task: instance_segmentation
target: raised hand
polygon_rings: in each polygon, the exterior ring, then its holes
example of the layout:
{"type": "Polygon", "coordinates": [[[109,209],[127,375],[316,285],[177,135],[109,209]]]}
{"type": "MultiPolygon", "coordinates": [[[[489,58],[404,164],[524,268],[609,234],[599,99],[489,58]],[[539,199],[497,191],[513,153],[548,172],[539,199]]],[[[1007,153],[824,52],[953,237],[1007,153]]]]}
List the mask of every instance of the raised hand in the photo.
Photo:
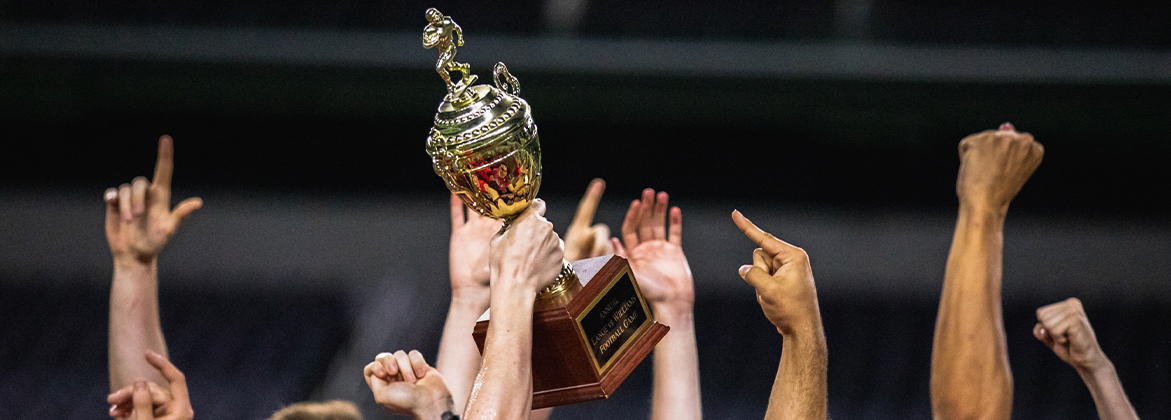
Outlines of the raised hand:
{"type": "Polygon", "coordinates": [[[163,356],[152,351],[147,351],[145,358],[169,383],[169,389],[164,389],[153,383],[142,379],[136,380],[133,385],[119,390],[109,395],[107,401],[112,405],[109,413],[112,418],[133,418],[137,420],[189,420],[193,418],[193,410],[190,403],[184,374],[163,356]]]}
{"type": "Polygon", "coordinates": [[[609,240],[610,236],[610,230],[608,226],[602,223],[592,224],[593,219],[605,188],[605,183],[601,178],[596,178],[591,182],[579,204],[573,221],[566,232],[565,239],[565,258],[569,261],[575,261],[614,253],[614,249],[609,240]]]}
{"type": "Polygon", "coordinates": [[[132,259],[144,263],[151,262],[156,258],[183,220],[202,205],[201,198],[189,198],[181,202],[172,209],[170,205],[174,147],[170,136],[162,136],[159,141],[157,161],[153,180],[149,182],[143,177],[136,177],[131,184],[122,184],[118,189],[110,188],[105,193],[105,200],[107,204],[106,227],[107,240],[116,261],[127,261],[132,259]]]}
{"type": "Polygon", "coordinates": [[[534,294],[558,277],[564,261],[563,244],[554,231],[551,223],[543,217],[546,207],[545,202],[537,198],[524,213],[514,220],[509,228],[493,236],[491,240],[490,259],[492,289],[494,296],[500,287],[501,292],[510,293],[518,287],[520,292],[534,294]]]}
{"type": "Polygon", "coordinates": [[[753,251],[753,264],[742,266],[739,270],[740,276],[756,289],[757,298],[765,315],[781,334],[786,336],[812,329],[820,332],[821,326],[816,290],[808,256],[802,249],[789,244],[760,229],[738,211],[734,211],[732,215],[734,223],[752,240],[761,247],[753,251]]]}
{"type": "Polygon", "coordinates": [[[670,208],[668,221],[668,194],[664,192],[657,193],[652,189],[643,190],[641,200],[635,200],[631,203],[622,226],[622,242],[615,238],[611,239],[616,254],[628,259],[640,287],[656,315],[669,316],[691,312],[694,304],[694,283],[692,274],[681,246],[682,236],[682,221],[681,210],[677,207],[670,208]]]}
{"type": "Polygon", "coordinates": [[[1044,149],[1030,134],[1017,132],[1010,123],[1004,123],[996,130],[989,130],[971,135],[963,139],[959,145],[961,165],[957,181],[957,193],[962,207],[993,211],[1003,214],[1012,200],[1039,165],[1043,157],[1044,149]]]}
{"type": "MultiPolygon", "coordinates": [[[[111,406],[109,412],[110,416],[116,418],[126,418],[132,415],[134,411],[134,403],[133,399],[135,388],[133,383],[112,393],[107,396],[107,401],[111,406]]],[[[152,403],[152,410],[155,416],[163,415],[172,401],[171,395],[169,390],[160,386],[153,382],[149,381],[146,382],[152,403]]]]}
{"type": "Polygon", "coordinates": [[[1069,364],[1080,372],[1088,372],[1107,365],[1110,363],[1100,348],[1092,327],[1089,322],[1080,300],[1073,297],[1064,301],[1045,306],[1036,311],[1038,322],[1033,329],[1034,336],[1046,345],[1063,361],[1069,364]]]}
{"type": "Polygon", "coordinates": [[[456,195],[452,194],[450,198],[452,229],[449,247],[449,264],[453,299],[469,297],[481,300],[486,304],[489,294],[490,271],[489,266],[489,243],[492,237],[501,227],[501,221],[482,216],[466,207],[456,195]]]}
{"type": "Polygon", "coordinates": [[[382,353],[364,368],[364,377],[374,396],[376,402],[389,411],[397,414],[411,416],[417,419],[439,419],[444,412],[451,412],[453,408],[453,399],[440,372],[428,365],[420,352],[412,350],[409,354],[401,350],[394,353],[382,353]]]}

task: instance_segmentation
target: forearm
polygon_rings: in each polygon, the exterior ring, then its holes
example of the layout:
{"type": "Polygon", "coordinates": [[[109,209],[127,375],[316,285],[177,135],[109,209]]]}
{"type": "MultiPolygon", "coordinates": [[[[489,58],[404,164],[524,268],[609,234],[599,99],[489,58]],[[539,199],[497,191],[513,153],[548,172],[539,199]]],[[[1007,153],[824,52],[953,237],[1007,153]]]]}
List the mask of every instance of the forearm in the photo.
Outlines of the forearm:
{"type": "Polygon", "coordinates": [[[157,262],[121,261],[115,260],[115,264],[110,297],[108,357],[111,391],[130,385],[139,377],[165,386],[169,384],[155,368],[148,364],[144,358],[145,350],[152,350],[166,357],[167,351],[160,324],[157,285],[157,262]]]}
{"type": "Polygon", "coordinates": [[[492,307],[499,309],[493,312],[487,333],[483,362],[470,395],[464,418],[470,420],[504,419],[511,420],[527,420],[530,416],[532,401],[531,353],[532,349],[532,312],[535,294],[513,293],[499,293],[505,296],[497,299],[497,290],[493,290],[492,307]]]}
{"type": "Polygon", "coordinates": [[[765,420],[796,420],[827,419],[827,352],[825,338],[819,318],[806,327],[794,329],[794,333],[784,336],[782,355],[770,397],[768,409],[765,416],[765,420]]]}
{"type": "Polygon", "coordinates": [[[961,206],[951,250],[949,255],[937,320],[932,357],[931,392],[933,409],[936,418],[988,418],[1007,419],[1011,411],[1012,383],[1007,354],[1001,309],[1001,278],[1004,212],[961,206]]]}
{"type": "Polygon", "coordinates": [[[702,408],[699,378],[697,345],[691,310],[669,314],[665,311],[656,311],[657,319],[672,328],[655,348],[654,353],[652,420],[682,419],[702,419],[702,408]]]}
{"type": "Polygon", "coordinates": [[[1100,419],[1105,420],[1137,420],[1138,417],[1126,395],[1112,363],[1107,362],[1104,366],[1091,372],[1079,370],[1079,373],[1093,397],[1100,419]]]}
{"type": "Polygon", "coordinates": [[[473,330],[478,318],[488,307],[488,296],[461,296],[455,295],[452,299],[439,346],[439,350],[436,362],[436,369],[443,374],[454,402],[453,412],[457,414],[463,413],[476,376],[480,368],[481,356],[472,335],[473,330]]]}

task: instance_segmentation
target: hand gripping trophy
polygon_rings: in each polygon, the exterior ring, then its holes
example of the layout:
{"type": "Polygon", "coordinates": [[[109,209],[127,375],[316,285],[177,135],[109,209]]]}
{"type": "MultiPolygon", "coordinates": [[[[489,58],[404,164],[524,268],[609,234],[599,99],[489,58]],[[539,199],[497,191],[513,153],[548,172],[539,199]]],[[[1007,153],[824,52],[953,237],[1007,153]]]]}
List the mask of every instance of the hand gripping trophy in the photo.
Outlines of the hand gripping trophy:
{"type": "MultiPolygon", "coordinates": [[[[424,30],[424,48],[438,47],[441,55],[436,67],[448,90],[439,107],[425,147],[432,160],[434,170],[469,208],[487,217],[505,220],[503,229],[528,208],[539,190],[541,178],[541,149],[529,105],[520,96],[519,83],[500,62],[493,69],[494,86],[471,84],[476,80],[468,64],[454,62],[455,46],[463,46],[461,27],[432,7],[424,13],[429,23],[424,30]],[[462,72],[460,82],[452,83],[450,71],[462,72]]],[[[606,256],[564,264],[561,274],[538,294],[533,316],[533,408],[540,408],[609,397],[670,329],[656,322],[625,258],[606,256]]],[[[482,353],[490,311],[483,315],[472,333],[482,353]]]]}

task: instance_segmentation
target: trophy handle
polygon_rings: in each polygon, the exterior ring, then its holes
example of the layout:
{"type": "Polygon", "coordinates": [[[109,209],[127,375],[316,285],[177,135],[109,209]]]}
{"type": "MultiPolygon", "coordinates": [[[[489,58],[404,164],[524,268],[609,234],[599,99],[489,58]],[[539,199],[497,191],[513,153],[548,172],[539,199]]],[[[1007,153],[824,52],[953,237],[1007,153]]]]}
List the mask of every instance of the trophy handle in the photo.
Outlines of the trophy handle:
{"type": "Polygon", "coordinates": [[[498,62],[494,67],[493,72],[493,77],[496,87],[514,96],[519,96],[520,92],[520,85],[518,80],[510,74],[506,66],[502,62],[498,62]]]}

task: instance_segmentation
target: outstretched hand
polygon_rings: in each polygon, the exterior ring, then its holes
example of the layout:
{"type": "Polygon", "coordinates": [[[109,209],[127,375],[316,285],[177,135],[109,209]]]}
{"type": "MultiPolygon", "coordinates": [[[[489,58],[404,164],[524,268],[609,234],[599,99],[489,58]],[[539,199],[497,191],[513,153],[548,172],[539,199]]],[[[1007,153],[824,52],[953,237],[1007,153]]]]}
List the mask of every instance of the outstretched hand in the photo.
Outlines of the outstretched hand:
{"type": "Polygon", "coordinates": [[[492,237],[501,228],[501,221],[485,217],[466,207],[457,195],[451,194],[450,202],[452,230],[449,247],[449,265],[453,300],[467,297],[481,300],[486,304],[488,299],[490,274],[489,261],[489,244],[492,237]]]}
{"type": "Polygon", "coordinates": [[[189,198],[181,202],[172,209],[170,205],[174,147],[170,136],[162,136],[159,141],[157,162],[153,179],[149,183],[145,177],[136,177],[131,184],[123,184],[117,189],[111,188],[106,191],[104,198],[107,204],[106,219],[106,235],[113,257],[117,260],[147,263],[155,259],[186,217],[203,205],[200,198],[189,198]]]}
{"type": "Polygon", "coordinates": [[[592,224],[598,206],[606,186],[605,182],[601,178],[596,178],[590,183],[585,194],[579,203],[574,219],[566,232],[565,239],[565,258],[569,261],[573,261],[611,254],[615,252],[610,240],[610,228],[604,223],[592,224]]]}
{"type": "Polygon", "coordinates": [[[1074,297],[1066,300],[1037,309],[1036,313],[1038,322],[1033,329],[1034,336],[1048,347],[1063,361],[1082,372],[1091,372],[1110,363],[1099,346],[1096,336],[1080,301],[1074,297]]]}
{"type": "Polygon", "coordinates": [[[812,330],[820,332],[820,317],[815,286],[808,255],[802,249],[789,244],[760,229],[738,211],[734,211],[731,216],[736,225],[752,240],[761,247],[753,251],[753,264],[742,266],[739,270],[740,276],[756,289],[757,298],[765,315],[781,334],[787,336],[799,331],[812,330]]]}
{"type": "Polygon", "coordinates": [[[400,350],[394,353],[382,353],[364,368],[364,377],[373,394],[375,401],[389,411],[397,414],[412,416],[418,419],[439,419],[443,413],[452,411],[454,402],[442,375],[434,368],[428,365],[420,352],[412,350],[409,354],[400,350]]]}
{"type": "Polygon", "coordinates": [[[169,383],[169,388],[163,388],[156,384],[142,379],[136,380],[133,384],[108,395],[107,402],[111,404],[110,417],[130,419],[133,414],[135,420],[192,420],[193,410],[190,403],[184,374],[162,355],[148,350],[145,357],[149,364],[156,368],[169,383]]]}
{"type": "Polygon", "coordinates": [[[694,281],[688,262],[681,247],[682,235],[682,211],[677,207],[670,208],[668,221],[668,194],[647,188],[643,192],[640,200],[635,200],[631,203],[622,226],[622,242],[615,238],[611,239],[616,254],[628,259],[641,290],[657,315],[669,315],[691,313],[694,303],[694,281]]]}

